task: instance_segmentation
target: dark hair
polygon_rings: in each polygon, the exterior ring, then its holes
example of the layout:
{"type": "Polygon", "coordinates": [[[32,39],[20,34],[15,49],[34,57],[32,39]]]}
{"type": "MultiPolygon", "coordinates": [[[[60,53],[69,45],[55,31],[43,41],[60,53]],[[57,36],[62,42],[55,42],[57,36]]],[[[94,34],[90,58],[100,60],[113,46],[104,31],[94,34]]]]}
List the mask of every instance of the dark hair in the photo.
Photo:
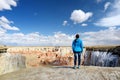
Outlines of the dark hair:
{"type": "Polygon", "coordinates": [[[79,38],[79,34],[76,34],[75,38],[76,36],[76,39],[79,38]]]}

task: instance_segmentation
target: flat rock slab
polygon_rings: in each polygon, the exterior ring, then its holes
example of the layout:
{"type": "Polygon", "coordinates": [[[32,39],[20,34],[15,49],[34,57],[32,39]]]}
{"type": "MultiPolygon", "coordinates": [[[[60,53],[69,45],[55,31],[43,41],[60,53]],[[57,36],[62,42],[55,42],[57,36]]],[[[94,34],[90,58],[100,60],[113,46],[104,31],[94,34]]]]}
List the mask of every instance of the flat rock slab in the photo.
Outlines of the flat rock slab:
{"type": "Polygon", "coordinates": [[[40,66],[42,67],[33,68],[23,69],[19,71],[14,72],[5,74],[0,76],[0,80],[120,80],[120,67],[116,67],[112,68],[108,67],[103,67],[87,66],[81,66],[80,69],[74,69],[70,66],[40,66]]]}

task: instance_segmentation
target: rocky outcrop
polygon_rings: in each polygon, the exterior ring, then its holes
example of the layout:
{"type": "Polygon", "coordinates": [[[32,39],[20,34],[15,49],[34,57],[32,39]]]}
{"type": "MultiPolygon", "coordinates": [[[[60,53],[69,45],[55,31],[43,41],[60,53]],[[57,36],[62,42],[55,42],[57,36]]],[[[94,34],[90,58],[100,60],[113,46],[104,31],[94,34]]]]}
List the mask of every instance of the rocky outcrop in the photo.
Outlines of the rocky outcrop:
{"type": "MultiPolygon", "coordinates": [[[[26,57],[26,63],[27,67],[31,67],[30,66],[34,67],[38,67],[40,65],[73,65],[73,61],[74,55],[73,55],[71,47],[12,47],[14,48],[9,48],[7,51],[12,54],[16,54],[19,53],[26,57]]],[[[109,48],[112,53],[108,54],[107,54],[106,50],[108,49],[106,47],[100,48],[102,47],[98,48],[96,47],[92,49],[92,47],[88,49],[87,50],[86,52],[84,48],[84,51],[82,57],[81,56],[82,60],[81,63],[84,65],[102,66],[111,67],[120,66],[120,57],[118,57],[120,49],[119,45],[118,47],[112,47],[112,49],[110,49],[111,47],[109,48]],[[117,54],[118,55],[113,55],[113,54],[117,54]]]]}
{"type": "Polygon", "coordinates": [[[67,55],[69,54],[61,55],[59,53],[49,52],[45,52],[47,53],[42,53],[32,54],[28,55],[30,54],[24,54],[25,58],[26,56],[27,61],[26,61],[28,66],[36,67],[40,65],[71,65],[73,62],[73,58],[72,54],[70,55],[71,54],[67,55]]]}
{"type": "Polygon", "coordinates": [[[104,47],[101,46],[99,47],[86,47],[86,51],[84,55],[83,65],[86,65],[91,66],[89,65],[95,66],[110,67],[116,67],[120,66],[120,46],[115,46],[117,47],[113,46],[107,46],[109,47],[102,46],[104,47]]]}
{"type": "Polygon", "coordinates": [[[17,54],[19,53],[26,57],[26,63],[27,67],[38,67],[40,65],[72,65],[73,63],[73,54],[71,50],[71,47],[50,47],[46,48],[46,47],[41,48],[39,47],[40,48],[25,47],[23,48],[12,48],[8,49],[8,52],[12,54],[17,54]]]}
{"type": "Polygon", "coordinates": [[[82,64],[86,65],[91,66],[89,65],[96,66],[109,67],[119,67],[120,65],[120,55],[119,57],[118,53],[110,52],[96,51],[86,51],[84,55],[84,63],[82,64]]]}
{"type": "Polygon", "coordinates": [[[3,74],[10,72],[12,72],[26,67],[25,58],[26,57],[24,57],[20,54],[16,54],[4,53],[0,53],[0,75],[3,74]]]}

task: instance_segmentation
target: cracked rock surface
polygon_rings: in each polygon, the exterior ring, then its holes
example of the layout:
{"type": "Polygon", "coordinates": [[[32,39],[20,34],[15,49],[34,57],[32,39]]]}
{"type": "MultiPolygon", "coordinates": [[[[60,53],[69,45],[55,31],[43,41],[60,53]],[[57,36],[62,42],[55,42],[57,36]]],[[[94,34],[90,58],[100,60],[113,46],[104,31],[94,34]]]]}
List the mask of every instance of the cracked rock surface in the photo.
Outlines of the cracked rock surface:
{"type": "Polygon", "coordinates": [[[39,66],[41,67],[32,68],[22,69],[18,71],[5,74],[0,76],[0,80],[120,80],[120,68],[118,67],[103,67],[87,66],[81,66],[80,69],[73,69],[72,66],[39,66]]]}

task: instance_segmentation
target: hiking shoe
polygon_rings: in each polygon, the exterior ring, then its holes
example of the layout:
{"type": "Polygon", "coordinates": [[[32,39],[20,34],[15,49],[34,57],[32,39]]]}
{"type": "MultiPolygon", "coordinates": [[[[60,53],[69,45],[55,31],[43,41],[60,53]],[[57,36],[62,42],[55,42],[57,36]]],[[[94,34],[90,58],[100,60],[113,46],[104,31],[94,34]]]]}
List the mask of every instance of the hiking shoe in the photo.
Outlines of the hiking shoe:
{"type": "Polygon", "coordinates": [[[76,66],[74,66],[73,69],[76,69],[76,66]]]}
{"type": "Polygon", "coordinates": [[[80,66],[78,66],[78,69],[80,69],[80,66]]]}

